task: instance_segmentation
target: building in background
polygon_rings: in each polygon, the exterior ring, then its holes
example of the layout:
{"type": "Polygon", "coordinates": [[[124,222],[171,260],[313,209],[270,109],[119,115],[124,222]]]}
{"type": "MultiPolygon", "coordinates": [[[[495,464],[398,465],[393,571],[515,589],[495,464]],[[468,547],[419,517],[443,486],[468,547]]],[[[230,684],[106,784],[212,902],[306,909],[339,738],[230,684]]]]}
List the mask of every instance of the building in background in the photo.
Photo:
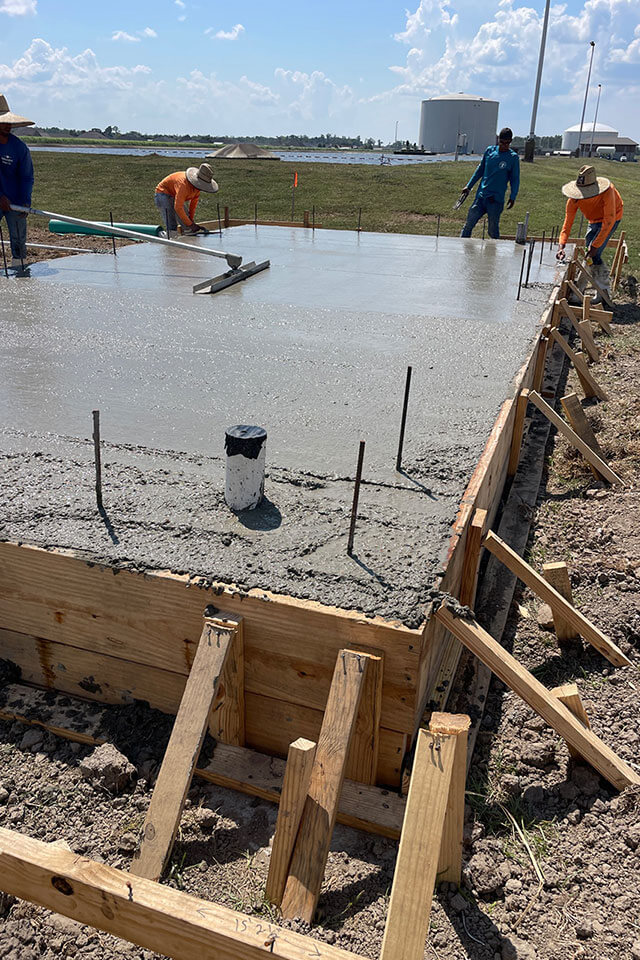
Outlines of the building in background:
{"type": "Polygon", "coordinates": [[[499,101],[459,93],[434,97],[422,101],[419,136],[419,145],[427,151],[438,153],[455,153],[457,144],[460,153],[479,154],[490,144],[495,144],[497,134],[499,101]]]}
{"type": "MultiPolygon", "coordinates": [[[[592,145],[592,156],[598,155],[597,151],[599,147],[609,147],[616,160],[623,156],[627,159],[632,159],[635,155],[638,147],[638,143],[629,138],[619,136],[619,132],[613,127],[603,124],[597,123],[594,130],[593,122],[583,124],[582,134],[580,138],[580,125],[577,124],[565,130],[562,139],[562,150],[576,154],[580,141],[580,156],[588,156],[592,145]]],[[[604,155],[601,150],[599,156],[604,155]]]]}

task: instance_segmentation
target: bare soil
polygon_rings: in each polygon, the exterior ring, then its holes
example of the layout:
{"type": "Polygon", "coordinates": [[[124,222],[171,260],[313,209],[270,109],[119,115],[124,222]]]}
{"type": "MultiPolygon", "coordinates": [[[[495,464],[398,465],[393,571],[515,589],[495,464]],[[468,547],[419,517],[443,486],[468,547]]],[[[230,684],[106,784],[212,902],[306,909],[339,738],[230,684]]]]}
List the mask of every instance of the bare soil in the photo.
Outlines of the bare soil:
{"type": "MultiPolygon", "coordinates": [[[[65,256],[73,255],[76,251],[72,250],[65,252],[64,247],[80,248],[93,253],[113,253],[113,244],[111,238],[95,236],[70,234],[60,235],[49,232],[47,223],[42,217],[29,216],[27,243],[47,244],[47,248],[28,247],[28,258],[29,262],[50,260],[65,256]]],[[[116,250],[122,245],[126,245],[133,241],[115,238],[116,250]]],[[[8,240],[5,234],[5,244],[8,257],[8,240]]]]}
{"type": "MultiPolygon", "coordinates": [[[[524,704],[498,681],[492,683],[467,787],[463,883],[440,885],[434,904],[425,956],[442,960],[640,960],[640,916],[637,905],[640,886],[640,788],[617,793],[589,767],[569,759],[566,745],[524,704]]],[[[618,670],[580,641],[560,650],[540,602],[526,588],[517,591],[503,643],[548,687],[576,680],[595,732],[638,770],[640,663],[640,491],[639,379],[640,375],[640,308],[629,296],[619,296],[611,338],[596,336],[602,357],[592,372],[610,394],[610,401],[584,407],[611,466],[629,484],[622,490],[600,484],[563,438],[552,438],[527,556],[536,567],[549,560],[566,560],[569,566],[575,603],[628,654],[635,666],[618,670]]],[[[81,777],[79,763],[91,750],[19,724],[0,723],[0,824],[46,841],[66,840],[74,851],[126,869],[131,860],[169,730],[167,719],[139,707],[129,722],[134,736],[123,736],[122,718],[117,739],[138,773],[133,783],[115,799],[81,777]]],[[[276,813],[275,806],[194,780],[165,883],[270,920],[277,919],[263,896],[276,813]]],[[[395,843],[339,827],[335,829],[316,926],[311,930],[298,923],[287,924],[372,959],[379,955],[397,847],[395,843]]],[[[152,959],[151,953],[32,905],[0,897],[0,957],[10,960],[61,957],[100,960],[116,956],[152,959]]],[[[581,395],[573,370],[567,388],[581,395]]]]}

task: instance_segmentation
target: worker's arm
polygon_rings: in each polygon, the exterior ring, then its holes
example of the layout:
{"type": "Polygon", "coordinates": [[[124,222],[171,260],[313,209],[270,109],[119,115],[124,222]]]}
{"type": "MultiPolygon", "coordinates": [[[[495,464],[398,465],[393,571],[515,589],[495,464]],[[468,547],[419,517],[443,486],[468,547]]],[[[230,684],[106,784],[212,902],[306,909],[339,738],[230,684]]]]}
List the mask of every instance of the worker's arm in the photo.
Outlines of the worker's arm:
{"type": "Polygon", "coordinates": [[[510,197],[507,203],[507,209],[511,209],[515,202],[519,190],[520,180],[520,170],[519,157],[515,156],[513,164],[509,173],[510,191],[510,197]]]}
{"type": "Polygon", "coordinates": [[[614,190],[610,187],[601,195],[603,207],[602,212],[602,225],[598,235],[592,244],[590,249],[594,252],[601,249],[597,242],[599,237],[603,241],[607,238],[613,227],[616,220],[615,211],[616,213],[616,206],[614,190]]]}
{"type": "MultiPolygon", "coordinates": [[[[189,201],[190,207],[193,202],[189,197],[189,185],[185,178],[184,182],[180,184],[176,192],[174,204],[176,215],[185,227],[191,227],[193,224],[193,219],[191,215],[187,216],[185,212],[185,206],[189,201]]],[[[195,202],[197,203],[197,198],[195,202]]]]}
{"type": "Polygon", "coordinates": [[[189,215],[192,221],[195,223],[195,212],[199,199],[199,195],[191,199],[189,206],[189,215]]]}
{"type": "Polygon", "coordinates": [[[31,207],[32,193],[34,181],[34,171],[32,159],[29,149],[25,147],[24,152],[19,164],[22,198],[17,205],[31,207]]]}
{"type": "Polygon", "coordinates": [[[572,227],[578,208],[578,201],[569,197],[566,204],[565,217],[559,237],[559,247],[556,256],[557,259],[564,259],[564,249],[571,232],[572,227]]]}
{"type": "Polygon", "coordinates": [[[478,165],[472,176],[462,191],[463,195],[467,196],[473,186],[484,174],[486,163],[487,150],[486,149],[481,161],[478,165]]]}

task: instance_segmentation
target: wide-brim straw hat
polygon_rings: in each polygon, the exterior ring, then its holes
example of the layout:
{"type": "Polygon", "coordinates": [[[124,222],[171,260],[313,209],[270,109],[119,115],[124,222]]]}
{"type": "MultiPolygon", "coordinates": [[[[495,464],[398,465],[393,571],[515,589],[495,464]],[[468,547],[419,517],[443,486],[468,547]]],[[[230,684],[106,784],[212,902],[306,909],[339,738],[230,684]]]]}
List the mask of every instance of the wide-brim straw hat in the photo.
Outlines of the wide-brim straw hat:
{"type": "Polygon", "coordinates": [[[12,112],[4,95],[0,94],[0,124],[8,124],[14,127],[23,127],[35,125],[35,122],[21,116],[12,112]]]}
{"type": "Polygon", "coordinates": [[[597,177],[593,166],[589,165],[585,165],[580,170],[575,180],[569,182],[562,186],[562,193],[569,198],[579,200],[594,197],[608,189],[612,183],[607,178],[601,177],[597,177]]]}
{"type": "Polygon", "coordinates": [[[213,178],[213,172],[211,166],[206,163],[202,163],[199,168],[193,167],[189,167],[186,171],[186,177],[191,185],[202,191],[214,193],[218,191],[218,184],[213,178]]]}

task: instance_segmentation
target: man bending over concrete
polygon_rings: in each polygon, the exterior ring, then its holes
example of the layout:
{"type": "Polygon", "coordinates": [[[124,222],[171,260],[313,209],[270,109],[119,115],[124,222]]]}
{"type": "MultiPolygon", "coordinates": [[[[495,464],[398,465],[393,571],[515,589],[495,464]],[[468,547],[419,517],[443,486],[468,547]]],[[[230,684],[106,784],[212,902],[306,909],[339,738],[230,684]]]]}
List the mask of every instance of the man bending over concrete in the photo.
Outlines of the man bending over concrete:
{"type": "Polygon", "coordinates": [[[179,222],[183,228],[183,233],[192,236],[205,229],[195,222],[194,217],[201,191],[212,193],[218,192],[218,185],[213,178],[213,172],[209,164],[203,163],[199,168],[190,167],[185,171],[179,171],[165,177],[156,187],[154,201],[162,216],[162,221],[168,233],[172,230],[176,232],[179,222]]]}
{"type": "Polygon", "coordinates": [[[0,94],[0,220],[5,216],[8,226],[12,258],[11,269],[22,270],[26,264],[27,258],[26,240],[27,236],[27,214],[10,210],[11,205],[30,207],[34,176],[30,151],[24,143],[11,132],[13,128],[33,125],[33,122],[10,111],[6,98],[0,94]]]}
{"type": "Polygon", "coordinates": [[[510,148],[513,136],[511,129],[506,127],[500,131],[498,144],[486,148],[481,161],[471,178],[462,191],[462,196],[466,198],[475,182],[481,181],[473,203],[468,212],[467,219],[461,233],[461,237],[470,237],[473,229],[485,213],[488,221],[488,233],[490,238],[500,239],[499,223],[504,204],[506,189],[510,184],[510,197],[507,203],[507,209],[511,209],[515,202],[519,187],[520,171],[518,153],[510,148]]]}

